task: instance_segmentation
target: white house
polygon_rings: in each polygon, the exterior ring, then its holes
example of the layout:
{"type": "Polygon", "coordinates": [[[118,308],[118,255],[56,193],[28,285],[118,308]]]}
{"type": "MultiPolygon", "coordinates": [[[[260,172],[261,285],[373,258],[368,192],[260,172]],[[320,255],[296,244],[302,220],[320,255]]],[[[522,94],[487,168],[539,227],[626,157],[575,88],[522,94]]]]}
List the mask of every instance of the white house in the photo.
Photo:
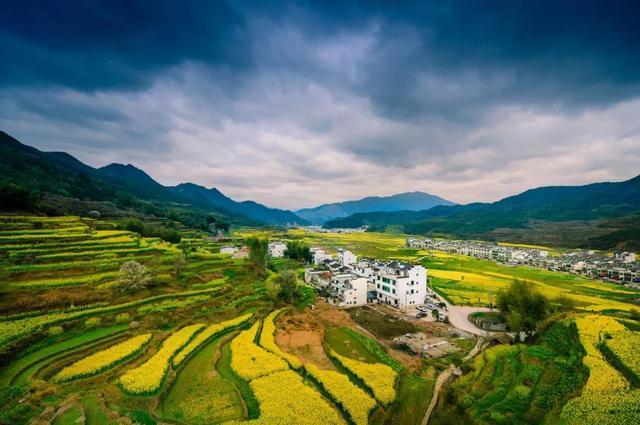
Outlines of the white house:
{"type": "Polygon", "coordinates": [[[319,289],[329,287],[331,280],[331,272],[326,270],[317,271],[312,269],[306,269],[304,277],[305,282],[319,289]]]}
{"type": "Polygon", "coordinates": [[[348,266],[356,263],[357,259],[356,255],[349,251],[341,248],[340,247],[337,251],[337,258],[338,262],[342,264],[344,266],[348,266]]]}
{"type": "Polygon", "coordinates": [[[324,249],[317,247],[313,247],[309,249],[311,254],[313,264],[321,264],[326,260],[331,260],[333,256],[329,254],[324,251],[324,249]]]}
{"type": "Polygon", "coordinates": [[[368,282],[366,278],[357,276],[353,274],[339,274],[332,277],[330,288],[330,295],[328,299],[330,303],[343,307],[349,307],[362,306],[367,304],[367,288],[368,282]]]}
{"type": "Polygon", "coordinates": [[[377,298],[378,302],[401,308],[424,304],[427,293],[427,271],[423,266],[406,264],[395,261],[382,266],[373,276],[376,287],[377,298]]]}
{"type": "Polygon", "coordinates": [[[269,254],[271,257],[278,258],[284,257],[285,252],[287,248],[287,247],[286,243],[278,241],[276,242],[271,242],[268,244],[268,248],[269,254]]]}
{"type": "Polygon", "coordinates": [[[228,255],[232,255],[238,252],[238,248],[233,246],[224,246],[220,248],[220,254],[228,255]]]}

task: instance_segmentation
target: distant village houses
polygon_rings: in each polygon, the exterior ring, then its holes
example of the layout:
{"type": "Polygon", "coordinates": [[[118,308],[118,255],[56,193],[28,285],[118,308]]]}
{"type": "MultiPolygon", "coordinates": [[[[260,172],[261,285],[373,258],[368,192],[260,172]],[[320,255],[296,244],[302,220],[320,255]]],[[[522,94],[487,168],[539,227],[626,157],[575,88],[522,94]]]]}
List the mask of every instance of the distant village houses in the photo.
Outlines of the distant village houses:
{"type": "Polygon", "coordinates": [[[553,271],[567,272],[587,277],[636,287],[640,287],[640,265],[637,261],[636,254],[629,252],[616,252],[610,255],[591,250],[583,251],[569,251],[557,256],[551,256],[547,250],[541,249],[506,246],[489,242],[462,240],[426,239],[407,239],[406,243],[408,247],[416,249],[424,249],[469,256],[477,258],[493,260],[500,263],[515,265],[526,265],[553,271]]]}

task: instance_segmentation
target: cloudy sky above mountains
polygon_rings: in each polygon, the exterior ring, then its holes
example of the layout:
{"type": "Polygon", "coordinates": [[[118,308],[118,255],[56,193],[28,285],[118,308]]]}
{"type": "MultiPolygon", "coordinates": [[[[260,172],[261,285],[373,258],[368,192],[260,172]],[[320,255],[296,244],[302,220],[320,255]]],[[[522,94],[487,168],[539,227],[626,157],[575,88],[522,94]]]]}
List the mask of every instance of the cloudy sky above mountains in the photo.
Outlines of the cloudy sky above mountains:
{"type": "Polygon", "coordinates": [[[334,201],[417,190],[430,192],[458,202],[491,201],[537,186],[626,179],[640,174],[640,6],[635,1],[505,1],[328,2],[232,1],[226,2],[23,0],[1,8],[0,20],[0,127],[23,142],[44,150],[66,151],[96,167],[115,161],[137,165],[165,185],[189,181],[218,188],[235,199],[251,199],[276,207],[299,208],[334,201]]]}

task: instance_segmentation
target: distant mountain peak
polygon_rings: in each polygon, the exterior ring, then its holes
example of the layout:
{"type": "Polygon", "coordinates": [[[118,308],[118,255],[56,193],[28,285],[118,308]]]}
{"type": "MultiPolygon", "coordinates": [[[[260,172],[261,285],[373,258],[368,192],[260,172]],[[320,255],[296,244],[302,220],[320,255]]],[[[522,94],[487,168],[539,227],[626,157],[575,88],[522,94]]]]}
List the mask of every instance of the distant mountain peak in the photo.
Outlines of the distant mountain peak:
{"type": "Polygon", "coordinates": [[[303,209],[296,211],[296,214],[316,224],[322,224],[327,221],[357,213],[379,212],[412,211],[426,210],[441,205],[455,205],[455,203],[434,195],[424,192],[415,191],[401,193],[389,196],[370,196],[357,200],[347,201],[325,204],[312,208],[303,209]]]}

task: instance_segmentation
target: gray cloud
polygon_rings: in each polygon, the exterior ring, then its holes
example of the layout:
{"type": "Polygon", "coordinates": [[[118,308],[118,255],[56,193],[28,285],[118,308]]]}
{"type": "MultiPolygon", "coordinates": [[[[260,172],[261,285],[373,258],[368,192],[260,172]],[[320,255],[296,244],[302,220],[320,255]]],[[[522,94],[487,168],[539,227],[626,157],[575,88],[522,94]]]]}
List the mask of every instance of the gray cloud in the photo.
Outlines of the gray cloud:
{"type": "MultiPolygon", "coordinates": [[[[121,26],[111,18],[126,13],[112,2],[85,12],[99,23],[95,32],[77,16],[69,17],[68,29],[52,24],[53,36],[43,30],[53,16],[30,15],[28,23],[7,25],[0,34],[0,50],[27,49],[10,65],[0,69],[0,126],[24,142],[46,150],[64,150],[97,167],[113,161],[134,163],[167,185],[187,181],[217,187],[237,199],[252,199],[276,206],[294,208],[376,194],[423,190],[460,202],[492,200],[535,186],[622,179],[636,175],[640,161],[640,92],[640,60],[631,40],[639,32],[621,4],[609,10],[610,21],[599,22],[597,34],[589,24],[601,17],[588,5],[582,18],[569,21],[572,6],[534,7],[528,2],[499,8],[446,2],[429,9],[413,3],[400,12],[376,4],[342,3],[342,7],[281,4],[275,13],[249,1],[205,8],[194,3],[175,16],[171,5],[163,5],[137,28],[113,35],[121,26]],[[22,78],[16,78],[23,67],[34,68],[22,78]],[[126,39],[131,46],[119,49],[126,39]]],[[[32,9],[23,9],[3,17],[4,21],[32,9]]]]}

